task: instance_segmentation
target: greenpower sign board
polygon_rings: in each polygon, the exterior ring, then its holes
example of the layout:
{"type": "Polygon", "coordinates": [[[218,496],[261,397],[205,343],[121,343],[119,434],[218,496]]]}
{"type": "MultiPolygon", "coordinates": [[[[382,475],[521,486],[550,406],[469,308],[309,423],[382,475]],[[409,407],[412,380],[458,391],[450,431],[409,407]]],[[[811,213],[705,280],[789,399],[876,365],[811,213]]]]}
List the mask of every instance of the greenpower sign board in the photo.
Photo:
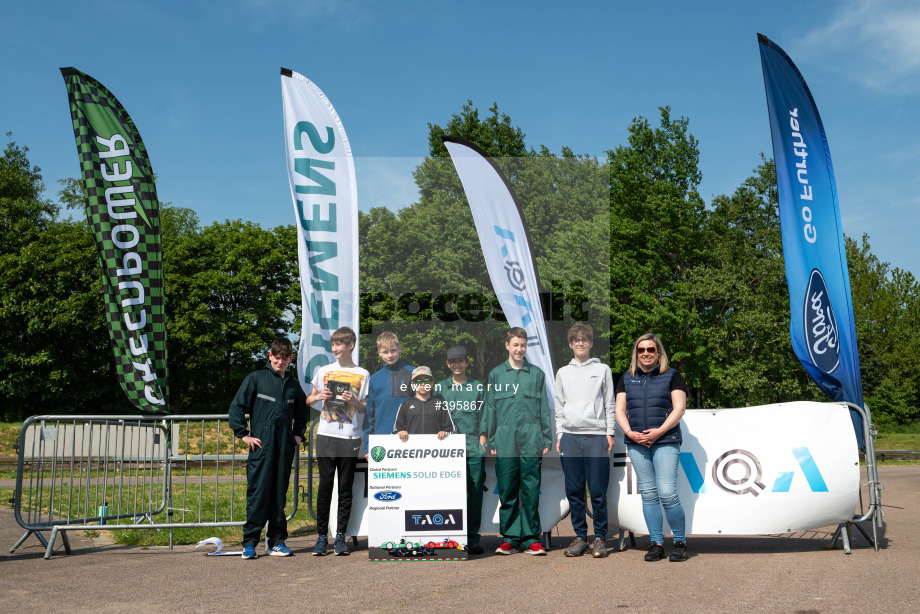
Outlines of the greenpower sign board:
{"type": "Polygon", "coordinates": [[[133,405],[145,413],[165,413],[169,411],[163,268],[160,235],[159,206],[151,167],[144,144],[133,122],[120,102],[98,81],[74,68],[61,68],[65,80],[82,174],[87,218],[94,234],[102,268],[108,324],[118,380],[133,405]]]}

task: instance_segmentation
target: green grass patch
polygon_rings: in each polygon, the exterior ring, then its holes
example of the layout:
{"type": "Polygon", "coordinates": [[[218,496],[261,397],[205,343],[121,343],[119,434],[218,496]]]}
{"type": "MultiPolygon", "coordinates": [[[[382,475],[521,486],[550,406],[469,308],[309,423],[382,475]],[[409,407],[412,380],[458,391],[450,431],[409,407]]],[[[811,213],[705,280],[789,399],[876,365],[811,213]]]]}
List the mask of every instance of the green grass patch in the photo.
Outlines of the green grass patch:
{"type": "Polygon", "coordinates": [[[876,423],[875,425],[879,432],[884,434],[899,433],[909,433],[920,434],[920,421],[900,425],[884,423],[876,423]]]}
{"type": "Polygon", "coordinates": [[[893,433],[888,432],[884,433],[880,433],[875,445],[877,450],[920,450],[920,432],[913,433],[907,432],[901,432],[893,433]]]}
{"type": "Polygon", "coordinates": [[[173,429],[171,435],[174,439],[178,454],[203,454],[207,455],[220,454],[228,455],[233,453],[234,449],[238,455],[246,452],[246,447],[241,440],[236,439],[226,421],[196,421],[185,423],[179,423],[173,429]]]}
{"type": "Polygon", "coordinates": [[[0,504],[11,509],[14,507],[11,501],[15,490],[11,487],[0,487],[0,504]]]}
{"type": "MultiPolygon", "coordinates": [[[[219,520],[230,517],[230,504],[233,500],[233,518],[243,520],[246,516],[245,482],[236,486],[232,499],[228,492],[221,492],[215,506],[213,487],[205,488],[205,494],[202,499],[201,521],[206,522],[214,521],[216,508],[216,516],[219,520]]],[[[218,537],[225,543],[225,549],[242,546],[242,527],[214,527],[173,529],[174,544],[194,544],[210,537],[218,537]]],[[[169,530],[130,529],[121,531],[103,530],[115,542],[125,545],[160,546],[169,544],[169,530]]],[[[292,486],[288,493],[288,503],[286,509],[291,511],[294,497],[298,497],[298,511],[288,524],[288,532],[291,537],[309,535],[316,532],[316,523],[307,509],[307,501],[300,501],[300,491],[292,486]]],[[[199,515],[196,507],[193,512],[186,512],[185,521],[197,522],[199,515]]],[[[180,509],[174,511],[174,522],[180,522],[182,518],[180,509]]],[[[197,486],[189,495],[194,499],[198,496],[197,486]]],[[[174,496],[174,507],[180,507],[180,500],[174,496]]],[[[161,515],[155,521],[166,522],[165,516],[161,515]]],[[[316,483],[314,484],[314,506],[315,504],[316,483]]]]}
{"type": "MultiPolygon", "coordinates": [[[[80,519],[97,516],[98,507],[106,502],[109,516],[123,514],[124,518],[110,519],[97,530],[117,543],[128,545],[156,546],[169,544],[169,529],[154,529],[155,525],[169,522],[160,486],[152,492],[125,489],[120,500],[110,485],[104,488],[100,483],[72,491],[46,487],[34,492],[22,502],[21,508],[24,519],[47,520],[50,509],[54,510],[54,519],[66,518],[69,512],[72,524],[81,523],[80,519]],[[114,529],[119,524],[135,524],[135,513],[140,517],[146,510],[164,510],[151,516],[153,523],[150,529],[114,529]]],[[[246,476],[238,476],[236,481],[216,483],[205,481],[186,484],[174,481],[172,497],[173,523],[220,522],[243,522],[246,517],[246,476]]],[[[230,546],[240,544],[242,540],[241,526],[173,529],[173,541],[177,544],[193,544],[209,537],[218,537],[230,546]]],[[[302,479],[303,489],[292,483],[288,493],[287,511],[293,509],[293,499],[298,498],[298,511],[289,524],[288,531],[293,536],[307,535],[315,532],[316,524],[307,508],[308,502],[302,498],[306,485],[302,479]]],[[[6,504],[13,495],[13,488],[0,488],[0,501],[6,504]]],[[[313,482],[314,507],[317,480],[313,482]]],[[[92,525],[98,521],[86,521],[92,525]]]]}
{"type": "Polygon", "coordinates": [[[0,457],[15,457],[17,454],[14,447],[18,440],[22,424],[21,422],[0,422],[0,457]]]}

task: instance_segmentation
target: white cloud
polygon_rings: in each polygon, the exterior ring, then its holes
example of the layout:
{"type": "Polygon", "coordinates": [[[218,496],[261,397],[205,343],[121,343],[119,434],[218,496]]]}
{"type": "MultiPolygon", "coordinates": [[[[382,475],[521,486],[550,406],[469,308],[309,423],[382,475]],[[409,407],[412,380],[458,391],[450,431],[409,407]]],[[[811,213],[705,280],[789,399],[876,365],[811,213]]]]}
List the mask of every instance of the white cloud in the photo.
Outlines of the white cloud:
{"type": "Polygon", "coordinates": [[[853,0],[839,5],[826,26],[812,31],[801,40],[803,51],[820,60],[826,60],[829,67],[854,79],[871,89],[890,91],[916,91],[920,86],[920,3],[901,0],[853,0]]]}

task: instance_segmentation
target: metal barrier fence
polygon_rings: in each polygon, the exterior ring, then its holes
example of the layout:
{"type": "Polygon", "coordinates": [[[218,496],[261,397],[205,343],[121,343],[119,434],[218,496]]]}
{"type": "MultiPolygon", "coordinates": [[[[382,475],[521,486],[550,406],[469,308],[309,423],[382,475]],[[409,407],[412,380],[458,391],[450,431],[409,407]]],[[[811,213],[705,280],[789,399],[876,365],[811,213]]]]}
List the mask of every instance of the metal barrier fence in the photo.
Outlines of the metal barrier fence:
{"type": "MultiPolygon", "coordinates": [[[[27,531],[9,551],[14,552],[33,533],[46,548],[45,558],[51,558],[58,533],[68,554],[72,551],[65,531],[107,528],[169,530],[169,547],[173,547],[173,528],[243,526],[246,514],[246,454],[227,424],[227,414],[159,417],[147,416],[33,416],[24,422],[19,436],[16,480],[13,501],[15,520],[27,531]],[[50,530],[47,540],[42,533],[50,530]]],[[[288,521],[297,513],[298,504],[296,489],[289,489],[292,499],[288,521]]],[[[295,486],[299,481],[299,453],[293,463],[292,479],[295,486]]]]}
{"type": "MultiPolygon", "coordinates": [[[[27,531],[9,551],[14,553],[33,533],[46,548],[45,558],[51,558],[58,533],[68,554],[71,552],[66,530],[130,529],[169,530],[169,547],[173,547],[173,528],[242,526],[245,522],[246,456],[227,424],[228,414],[159,417],[145,416],[33,416],[23,423],[17,447],[17,472],[13,500],[15,520],[27,531]],[[50,530],[50,539],[41,534],[50,530]],[[165,522],[157,522],[165,512],[165,522]]],[[[874,444],[876,433],[867,410],[845,403],[863,416],[868,478],[868,509],[864,509],[860,492],[860,513],[838,527],[830,543],[842,538],[845,552],[850,554],[849,529],[855,528],[878,550],[878,529],[883,527],[880,484],[878,477],[874,444]],[[871,521],[871,537],[860,524],[871,521]]],[[[313,480],[308,478],[299,498],[296,488],[289,488],[291,506],[288,521],[297,513],[299,500],[307,501],[308,512],[316,519],[313,507],[313,480]]],[[[315,457],[314,444],[315,419],[308,430],[307,476],[311,476],[315,457]]],[[[301,457],[297,454],[293,462],[292,482],[299,487],[301,457]]]]}
{"type": "Polygon", "coordinates": [[[878,476],[877,457],[875,448],[878,432],[871,418],[871,413],[867,407],[863,407],[847,402],[839,402],[861,415],[863,423],[863,441],[865,448],[865,459],[867,474],[867,482],[861,486],[867,486],[868,494],[868,507],[864,507],[862,488],[860,488],[859,499],[860,513],[854,515],[851,520],[840,524],[831,538],[830,545],[835,545],[838,539],[842,539],[844,552],[850,555],[851,549],[848,529],[856,528],[875,550],[879,551],[878,530],[884,527],[884,523],[881,500],[881,492],[883,488],[878,476]],[[871,537],[862,526],[863,522],[870,522],[872,534],[871,537]]]}

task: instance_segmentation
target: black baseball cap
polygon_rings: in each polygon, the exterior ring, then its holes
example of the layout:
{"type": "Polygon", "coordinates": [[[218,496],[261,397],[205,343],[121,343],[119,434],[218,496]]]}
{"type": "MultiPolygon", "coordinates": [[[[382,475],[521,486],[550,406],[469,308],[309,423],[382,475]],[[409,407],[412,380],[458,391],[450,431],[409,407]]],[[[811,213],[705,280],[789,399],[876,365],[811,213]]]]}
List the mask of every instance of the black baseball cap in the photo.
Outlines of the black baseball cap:
{"type": "Polygon", "coordinates": [[[466,348],[463,346],[454,346],[447,351],[447,360],[460,359],[466,359],[468,355],[466,348]]]}

